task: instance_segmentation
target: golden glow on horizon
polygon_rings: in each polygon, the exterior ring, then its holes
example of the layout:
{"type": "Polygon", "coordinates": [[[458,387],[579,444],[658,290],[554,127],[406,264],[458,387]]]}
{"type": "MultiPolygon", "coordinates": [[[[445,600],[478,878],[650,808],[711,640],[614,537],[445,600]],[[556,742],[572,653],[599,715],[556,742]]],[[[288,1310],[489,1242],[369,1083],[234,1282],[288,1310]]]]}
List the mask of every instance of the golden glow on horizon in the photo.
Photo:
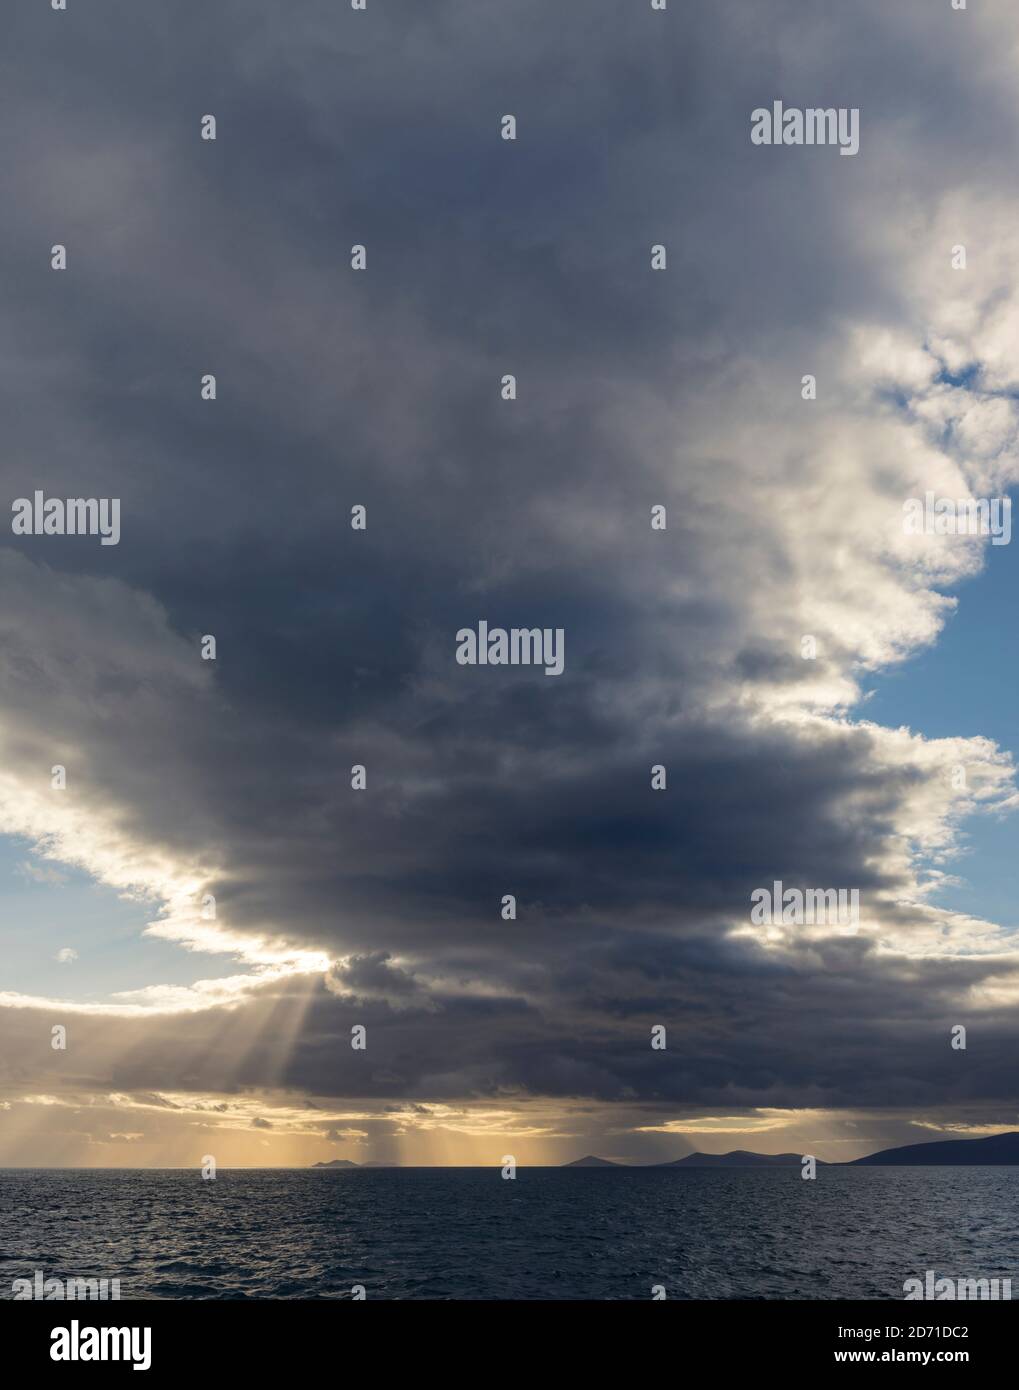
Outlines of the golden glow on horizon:
{"type": "Polygon", "coordinates": [[[658,1123],[636,1111],[625,1124],[612,1107],[530,1100],[496,1106],[344,1103],[284,1093],[62,1093],[49,1090],[9,1096],[0,1101],[0,1166],[198,1168],[205,1153],[214,1155],[219,1167],[305,1167],[335,1158],[413,1166],[501,1166],[504,1155],[512,1154],[521,1167],[563,1164],[589,1153],[632,1164],[668,1162],[694,1149],[715,1154],[743,1148],[765,1153],[811,1153],[825,1161],[840,1162],[910,1141],[909,1127],[926,1130],[929,1138],[974,1137],[1010,1126],[819,1111],[764,1109],[743,1116],[687,1117],[658,1123]],[[683,1137],[683,1146],[666,1142],[673,1135],[683,1137]]]}

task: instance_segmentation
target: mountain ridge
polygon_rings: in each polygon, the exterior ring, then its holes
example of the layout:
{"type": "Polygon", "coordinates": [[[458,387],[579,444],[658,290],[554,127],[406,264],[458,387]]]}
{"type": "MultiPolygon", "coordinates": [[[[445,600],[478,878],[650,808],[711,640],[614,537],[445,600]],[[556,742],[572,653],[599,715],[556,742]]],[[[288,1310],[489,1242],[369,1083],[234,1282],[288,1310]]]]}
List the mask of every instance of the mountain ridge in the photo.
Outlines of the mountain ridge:
{"type": "MultiPolygon", "coordinates": [[[[970,1139],[937,1140],[885,1149],[841,1164],[815,1160],[819,1166],[1019,1166],[1019,1131],[1009,1131],[970,1139]]],[[[743,1150],[735,1150],[724,1154],[694,1152],[674,1160],[650,1164],[629,1164],[589,1154],[557,1166],[564,1168],[700,1168],[797,1167],[802,1165],[803,1155],[795,1153],[764,1154],[743,1150]]],[[[374,1160],[359,1164],[343,1158],[311,1164],[316,1169],[397,1167],[401,1165],[374,1160]]]]}
{"type": "Polygon", "coordinates": [[[1012,1131],[973,1139],[939,1140],[888,1149],[850,1161],[846,1166],[944,1166],[1019,1165],[1019,1132],[1012,1131]]]}
{"type": "Polygon", "coordinates": [[[795,1153],[784,1153],[772,1155],[759,1154],[751,1151],[737,1150],[722,1154],[713,1154],[694,1152],[679,1159],[654,1166],[671,1167],[754,1167],[801,1166],[803,1156],[795,1153]]]}

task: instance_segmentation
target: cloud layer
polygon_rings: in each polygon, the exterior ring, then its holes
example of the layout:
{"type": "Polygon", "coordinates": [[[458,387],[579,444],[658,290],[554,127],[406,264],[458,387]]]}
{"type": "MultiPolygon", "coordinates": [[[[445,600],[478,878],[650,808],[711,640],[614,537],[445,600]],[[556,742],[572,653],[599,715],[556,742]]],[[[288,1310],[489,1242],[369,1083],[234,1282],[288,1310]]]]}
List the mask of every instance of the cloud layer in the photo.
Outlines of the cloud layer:
{"type": "Polygon", "coordinates": [[[123,540],[7,536],[1,551],[0,828],[154,906],[150,930],[196,953],[195,982],[88,1002],[67,997],[70,966],[54,964],[50,1001],[8,989],[0,1000],[9,1093],[266,1093],[384,1105],[597,1105],[602,1126],[761,1111],[1001,1112],[1012,1099],[1017,957],[1007,930],[935,907],[967,816],[1010,808],[1011,756],[981,737],[933,740],[866,721],[866,682],[938,638],[960,584],[988,563],[985,539],[903,534],[907,497],[1000,495],[1016,480],[1016,30],[1005,0],[963,14],[910,0],[807,15],[789,0],[655,11],[609,3],[411,6],[224,4],[180,22],[159,6],[110,2],[75,15],[19,14],[2,76],[17,133],[0,174],[6,196],[4,315],[5,495],[120,496],[123,540]],[[861,153],[751,146],[749,111],[775,100],[861,108],[861,153]],[[773,881],[860,890],[860,932],[751,929],[750,892],[773,881]],[[457,666],[454,633],[479,621],[566,629],[566,673],[457,666]],[[67,1055],[46,1054],[57,1001],[76,1025],[67,1055]],[[964,1066],[945,1041],[954,1023],[976,1025],[964,1066]],[[204,979],[206,953],[235,957],[237,974],[204,979]],[[198,139],[204,113],[218,118],[216,143],[198,139]],[[50,270],[52,244],[67,245],[68,270],[50,270]],[[517,115],[518,140],[498,138],[504,113],[517,115]],[[650,1049],[652,1025],[668,1026],[668,1050],[650,1049]],[[650,270],[653,244],[667,246],[668,270],[650,270]],[[216,635],[217,661],[201,661],[202,635],[216,635]],[[348,1045],[354,1024],[369,1030],[364,1054],[348,1045]],[[668,790],[651,790],[652,766],[668,768],[668,790]],[[367,270],[350,269],[352,245],[367,247],[367,270]]]}

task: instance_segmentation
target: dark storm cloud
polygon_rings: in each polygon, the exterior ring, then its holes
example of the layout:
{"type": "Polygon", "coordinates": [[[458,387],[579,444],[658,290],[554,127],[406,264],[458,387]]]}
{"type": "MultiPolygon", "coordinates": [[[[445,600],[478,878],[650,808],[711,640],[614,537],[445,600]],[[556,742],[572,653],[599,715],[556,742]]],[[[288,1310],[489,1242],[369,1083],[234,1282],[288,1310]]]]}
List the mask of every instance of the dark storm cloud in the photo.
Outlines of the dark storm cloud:
{"type": "MultiPolygon", "coordinates": [[[[807,435],[772,478],[755,453],[791,424],[772,388],[831,355],[830,339],[850,313],[896,322],[903,313],[893,259],[876,251],[883,203],[907,171],[919,209],[955,180],[999,177],[1014,165],[1016,119],[983,28],[960,32],[919,2],[810,15],[793,2],[672,7],[666,16],[619,3],[375,5],[358,16],[333,3],[169,5],[146,2],[51,13],[19,11],[0,68],[10,134],[0,173],[6,204],[6,492],[122,497],[120,546],[7,538],[10,585],[39,599],[31,624],[11,615],[4,704],[15,741],[41,760],[54,737],[75,745],[82,776],[124,832],[220,870],[212,886],[224,923],[340,956],[304,1018],[283,1075],[258,1042],[227,1078],[212,1040],[223,1019],[196,1021],[184,1055],[166,1060],[167,1023],[115,1022],[126,1047],[114,1079],[125,1086],[292,1084],[317,1094],[440,1099],[501,1091],[732,1106],[919,1104],[1010,1092],[1008,1015],[987,1015],[977,1065],[956,1073],[941,1038],[972,987],[1009,974],[1008,960],[911,961],[866,941],[808,943],[776,956],[728,932],[762,882],[852,887],[906,929],[907,865],[890,851],[932,768],[893,760],[874,730],[762,723],[766,699],[803,679],[796,575],[797,527],[823,463],[807,435]],[[776,97],[862,108],[861,155],[751,148],[748,113],[776,97]],[[453,634],[479,620],[566,629],[566,674],[456,667],[453,634]],[[1000,134],[993,157],[957,121],[967,104],[1000,134]],[[742,421],[756,451],[748,460],[711,429],[742,421]],[[646,1045],[649,1026],[669,1024],[669,1063],[646,1045]],[[214,675],[197,660],[202,633],[220,642],[214,675]],[[369,1054],[350,1053],[350,1024],[369,1026],[369,1054]],[[668,243],[669,273],[650,273],[650,246],[668,243]],[[669,532],[650,534],[650,506],[669,505],[669,532]],[[69,272],[49,271],[51,243],[68,244],[69,272]],[[515,145],[497,138],[504,111],[521,122],[515,145]],[[351,244],[368,246],[368,272],[350,272],[351,244]],[[758,513],[773,488],[794,516],[758,513]],[[218,376],[216,404],[198,399],[202,373],[218,376]],[[519,401],[499,399],[503,373],[518,375],[519,401]],[[216,144],[197,139],[204,113],[217,115],[216,144]],[[669,766],[668,792],[650,791],[650,768],[669,766]],[[350,530],[352,504],[368,506],[368,531],[350,530]],[[368,767],[368,791],[350,791],[354,763],[368,767]],[[498,915],[506,893],[518,897],[515,923],[498,915]]],[[[826,672],[853,665],[852,639],[837,633],[826,672]]],[[[270,990],[250,1014],[271,1025],[270,990]]]]}

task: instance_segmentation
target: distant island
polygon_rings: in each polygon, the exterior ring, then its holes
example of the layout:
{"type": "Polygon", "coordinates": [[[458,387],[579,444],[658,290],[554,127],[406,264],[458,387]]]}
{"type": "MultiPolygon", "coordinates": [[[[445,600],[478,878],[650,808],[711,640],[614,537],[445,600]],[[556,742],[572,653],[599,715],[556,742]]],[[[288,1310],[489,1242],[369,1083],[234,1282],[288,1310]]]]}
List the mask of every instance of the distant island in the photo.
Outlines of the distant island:
{"type": "Polygon", "coordinates": [[[335,1159],[327,1161],[318,1162],[310,1166],[317,1169],[360,1168],[382,1168],[399,1167],[399,1164],[385,1161],[367,1161],[361,1164],[345,1159],[335,1159]]]}
{"type": "MultiPolygon", "coordinates": [[[[1019,1165],[1019,1132],[1008,1132],[975,1139],[942,1140],[891,1148],[841,1164],[827,1164],[817,1159],[818,1166],[908,1166],[912,1165],[945,1166],[1019,1165]]],[[[738,1150],[723,1154],[693,1153],[669,1162],[647,1165],[629,1165],[589,1155],[561,1166],[590,1168],[639,1166],[646,1167],[696,1167],[725,1168],[801,1166],[803,1156],[792,1152],[773,1155],[738,1150]]]]}
{"type": "MultiPolygon", "coordinates": [[[[588,1155],[562,1165],[566,1168],[610,1168],[641,1167],[669,1168],[680,1167],[756,1167],[801,1166],[802,1156],[795,1153],[786,1153],[774,1155],[757,1154],[749,1151],[738,1150],[723,1154],[713,1154],[694,1152],[679,1159],[662,1163],[633,1165],[605,1159],[594,1155],[588,1155]]],[[[819,1166],[825,1166],[822,1161],[818,1160],[819,1166]]]]}
{"type": "MultiPolygon", "coordinates": [[[[1019,1132],[1007,1132],[976,1139],[942,1140],[891,1148],[841,1164],[816,1160],[818,1166],[946,1166],[1019,1165],[1019,1132]]],[[[720,1154],[695,1152],[675,1160],[651,1164],[630,1164],[589,1154],[561,1165],[565,1168],[603,1169],[637,1167],[672,1168],[749,1168],[800,1167],[804,1156],[796,1153],[764,1154],[741,1150],[720,1154]]],[[[312,1164],[315,1169],[394,1168],[400,1164],[382,1161],[370,1161],[360,1164],[343,1158],[312,1164]]]]}
{"type": "Polygon", "coordinates": [[[1019,1132],[1009,1132],[975,1139],[935,1141],[889,1149],[852,1161],[852,1166],[867,1165],[936,1165],[940,1166],[1019,1165],[1019,1132]]]}
{"type": "Polygon", "coordinates": [[[711,1154],[696,1152],[666,1164],[655,1166],[679,1167],[684,1166],[713,1167],[794,1166],[799,1167],[802,1163],[802,1155],[793,1153],[784,1153],[773,1155],[765,1155],[747,1151],[738,1150],[723,1154],[711,1154]]]}

